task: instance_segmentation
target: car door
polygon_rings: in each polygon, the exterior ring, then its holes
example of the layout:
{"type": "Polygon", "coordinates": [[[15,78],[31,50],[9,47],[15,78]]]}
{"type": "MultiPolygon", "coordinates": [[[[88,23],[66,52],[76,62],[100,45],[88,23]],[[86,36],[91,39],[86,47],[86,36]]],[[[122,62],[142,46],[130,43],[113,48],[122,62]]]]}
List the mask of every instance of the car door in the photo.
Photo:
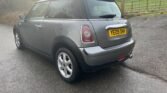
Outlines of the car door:
{"type": "MultiPolygon", "coordinates": [[[[76,27],[80,30],[80,19],[84,19],[86,18],[86,14],[83,11],[82,0],[51,0],[49,6],[48,11],[45,18],[44,19],[42,23],[43,28],[40,33],[41,33],[41,39],[43,42],[40,48],[44,51],[43,52],[49,55],[53,54],[52,53],[52,47],[54,43],[55,39],[56,38],[60,36],[64,36],[68,37],[68,33],[69,34],[72,34],[70,36],[75,40],[77,39],[78,41],[77,37],[79,38],[81,37],[76,34],[73,34],[69,31],[69,28],[72,32],[74,31],[75,33],[76,28],[74,27],[76,27]],[[78,24],[79,26],[77,26],[78,24]]],[[[80,34],[79,30],[78,33],[80,34]]]]}
{"type": "Polygon", "coordinates": [[[42,42],[40,38],[40,32],[42,28],[42,22],[46,13],[48,6],[48,2],[45,1],[45,2],[36,3],[34,6],[25,18],[24,22],[22,22],[21,27],[21,33],[23,36],[23,38],[25,42],[29,47],[39,50],[40,48],[40,46],[42,42]]]}

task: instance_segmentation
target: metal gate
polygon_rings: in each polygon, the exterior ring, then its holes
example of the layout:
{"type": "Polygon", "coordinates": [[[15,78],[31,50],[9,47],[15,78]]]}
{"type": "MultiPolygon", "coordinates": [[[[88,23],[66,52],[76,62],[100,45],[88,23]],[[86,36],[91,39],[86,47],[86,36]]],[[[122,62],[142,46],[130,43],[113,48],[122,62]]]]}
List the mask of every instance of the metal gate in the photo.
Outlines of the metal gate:
{"type": "Polygon", "coordinates": [[[116,0],[116,1],[120,7],[122,11],[125,15],[141,14],[156,13],[167,13],[167,0],[116,0]]]}

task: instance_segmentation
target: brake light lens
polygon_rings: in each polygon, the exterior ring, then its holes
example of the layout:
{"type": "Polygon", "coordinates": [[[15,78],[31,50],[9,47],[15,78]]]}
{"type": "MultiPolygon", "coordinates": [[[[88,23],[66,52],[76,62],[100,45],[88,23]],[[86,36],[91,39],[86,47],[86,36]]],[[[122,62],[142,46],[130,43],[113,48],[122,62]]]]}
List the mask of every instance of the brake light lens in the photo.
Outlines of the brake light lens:
{"type": "Polygon", "coordinates": [[[83,25],[82,28],[82,36],[81,34],[82,38],[82,42],[85,43],[93,43],[94,41],[93,35],[91,30],[89,26],[90,25],[83,25]]]}

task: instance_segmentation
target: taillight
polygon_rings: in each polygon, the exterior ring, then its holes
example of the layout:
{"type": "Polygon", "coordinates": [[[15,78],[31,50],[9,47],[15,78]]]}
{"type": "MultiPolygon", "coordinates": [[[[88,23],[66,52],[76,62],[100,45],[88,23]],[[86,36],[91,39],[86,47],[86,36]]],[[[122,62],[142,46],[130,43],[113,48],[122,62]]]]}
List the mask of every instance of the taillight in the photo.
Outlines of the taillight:
{"type": "Polygon", "coordinates": [[[91,30],[89,26],[90,25],[83,25],[82,28],[82,36],[81,34],[82,38],[82,42],[85,43],[93,43],[94,41],[93,35],[91,30]]]}

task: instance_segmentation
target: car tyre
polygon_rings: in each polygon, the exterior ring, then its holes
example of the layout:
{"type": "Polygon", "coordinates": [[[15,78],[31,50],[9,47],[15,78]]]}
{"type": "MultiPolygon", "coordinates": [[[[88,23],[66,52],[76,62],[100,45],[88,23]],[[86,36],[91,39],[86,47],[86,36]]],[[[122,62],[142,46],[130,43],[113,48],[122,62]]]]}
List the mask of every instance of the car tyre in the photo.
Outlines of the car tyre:
{"type": "Polygon", "coordinates": [[[17,49],[24,49],[24,47],[22,39],[20,33],[16,31],[17,32],[14,32],[15,46],[16,44],[17,49]]]}
{"type": "Polygon", "coordinates": [[[57,52],[56,51],[55,60],[57,68],[58,71],[63,80],[69,83],[73,83],[77,81],[79,77],[80,73],[80,70],[75,57],[72,52],[68,49],[66,48],[59,48],[57,52]]]}

